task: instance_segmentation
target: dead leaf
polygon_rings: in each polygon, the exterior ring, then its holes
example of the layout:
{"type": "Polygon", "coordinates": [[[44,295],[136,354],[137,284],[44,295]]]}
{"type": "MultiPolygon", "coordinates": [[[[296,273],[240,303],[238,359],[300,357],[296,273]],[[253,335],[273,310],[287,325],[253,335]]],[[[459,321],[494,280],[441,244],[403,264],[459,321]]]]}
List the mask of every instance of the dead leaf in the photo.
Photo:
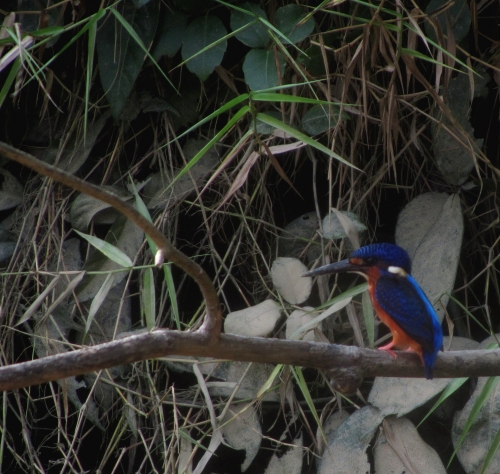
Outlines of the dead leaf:
{"type": "Polygon", "coordinates": [[[303,274],[307,272],[307,267],[298,259],[287,257],[278,257],[273,263],[271,269],[271,275],[274,287],[286,301],[292,304],[301,304],[308,298],[311,292],[312,284],[312,278],[308,277],[302,277],[303,274]]]}
{"type": "Polygon", "coordinates": [[[262,337],[266,336],[273,330],[275,325],[281,314],[279,304],[272,300],[267,300],[256,305],[239,311],[229,313],[226,317],[224,323],[224,332],[239,335],[253,337],[262,337]]]}

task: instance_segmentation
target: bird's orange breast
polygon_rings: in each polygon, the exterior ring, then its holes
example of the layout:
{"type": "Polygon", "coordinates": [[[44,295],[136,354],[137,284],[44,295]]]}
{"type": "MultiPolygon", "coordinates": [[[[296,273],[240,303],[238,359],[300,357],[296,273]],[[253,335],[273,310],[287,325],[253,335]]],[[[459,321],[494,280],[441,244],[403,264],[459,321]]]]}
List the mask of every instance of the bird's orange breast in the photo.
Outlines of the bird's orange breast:
{"type": "Polygon", "coordinates": [[[394,347],[401,350],[406,350],[410,349],[418,354],[422,360],[422,346],[405,333],[401,328],[391,317],[386,311],[384,311],[377,301],[375,295],[376,279],[377,275],[368,275],[368,290],[372,304],[377,315],[384,324],[389,327],[393,337],[394,347]]]}

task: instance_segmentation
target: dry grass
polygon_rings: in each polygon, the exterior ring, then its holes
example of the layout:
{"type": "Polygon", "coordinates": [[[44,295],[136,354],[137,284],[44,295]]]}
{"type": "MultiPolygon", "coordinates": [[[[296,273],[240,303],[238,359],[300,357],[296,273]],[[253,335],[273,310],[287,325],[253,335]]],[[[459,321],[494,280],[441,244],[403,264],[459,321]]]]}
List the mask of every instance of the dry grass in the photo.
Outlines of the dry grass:
{"type": "MultiPolygon", "coordinates": [[[[493,333],[498,329],[500,287],[494,266],[498,258],[498,139],[490,136],[497,126],[491,113],[484,150],[479,148],[442,99],[456,72],[443,66],[458,67],[453,58],[432,47],[436,65],[401,50],[410,47],[426,53],[422,30],[414,31],[407,12],[387,3],[369,11],[343,3],[338,6],[325,5],[313,14],[318,28],[300,47],[317,46],[326,73],[315,77],[296,62],[287,62],[284,84],[310,82],[284,91],[295,96],[340,103],[347,118],[315,138],[363,172],[307,147],[271,158],[263,152],[251,167],[248,162],[252,152],[289,142],[275,133],[243,137],[253,125],[249,114],[241,119],[219,140],[217,165],[207,170],[192,170],[191,178],[167,188],[167,182],[195,155],[182,150],[189,140],[210,140],[227,122],[237,109],[221,115],[176,142],[176,135],[235,96],[232,88],[242,92],[241,56],[211,75],[197,94],[187,95],[190,86],[186,70],[175,69],[179,58],[165,59],[163,64],[197,119],[181,110],[182,128],[174,105],[161,112],[140,112],[139,98],[129,106],[131,120],[115,124],[110,118],[92,142],[83,143],[84,130],[94,130],[107,105],[97,76],[93,75],[90,104],[84,104],[86,45],[76,42],[74,79],[65,79],[64,57],[58,57],[46,75],[23,72],[15,86],[16,97],[6,99],[0,112],[5,122],[2,139],[64,166],[79,158],[78,174],[95,183],[127,189],[130,175],[139,187],[156,173],[163,178],[155,194],[161,203],[150,210],[156,223],[177,247],[201,264],[214,280],[226,312],[237,310],[277,295],[270,282],[269,269],[277,253],[277,241],[285,225],[307,211],[323,216],[330,207],[354,212],[368,228],[367,241],[391,239],[398,211],[415,196],[432,191],[459,192],[467,225],[455,295],[470,311],[470,315],[451,307],[458,335],[481,339],[485,336],[472,316],[493,333]],[[477,185],[472,189],[449,183],[434,163],[430,127],[435,121],[453,132],[456,146],[472,153],[475,165],[467,182],[477,185]],[[7,121],[23,121],[16,132],[7,121]],[[402,21],[383,9],[401,13],[402,21]]],[[[207,399],[190,367],[184,373],[167,361],[150,361],[2,395],[0,446],[2,472],[179,472],[179,466],[196,465],[213,434],[207,399]]],[[[47,311],[82,266],[63,244],[75,236],[69,217],[75,193],[10,165],[7,167],[26,186],[21,204],[3,217],[17,244],[12,256],[2,264],[0,305],[3,330],[0,335],[2,365],[80,347],[90,301],[82,303],[73,290],[48,315],[47,311]],[[17,326],[21,316],[57,275],[61,279],[31,318],[17,326]]],[[[264,416],[268,448],[276,449],[293,444],[297,430],[304,433],[311,467],[318,443],[314,418],[288,371],[284,371],[274,401],[211,395],[214,412],[219,416],[232,403],[252,402],[264,416]],[[279,439],[290,428],[294,433],[279,439]]],[[[97,315],[85,343],[104,341],[144,326],[140,300],[143,293],[142,268],[126,274],[113,301],[97,315]]],[[[188,329],[199,326],[203,313],[202,297],[191,281],[173,269],[178,316],[161,272],[155,274],[157,326],[188,329]]],[[[318,376],[306,373],[318,414],[322,420],[346,403],[318,376]]],[[[484,62],[496,80],[499,71],[489,48],[496,43],[484,40],[466,52],[457,45],[451,54],[473,66],[484,62]]],[[[253,102],[258,111],[278,111],[296,127],[311,106],[298,102],[275,103],[253,102]]],[[[150,67],[143,70],[137,94],[146,91],[156,99],[172,97],[163,78],[150,67]]],[[[346,321],[338,320],[329,333],[334,341],[353,341],[353,334],[346,321]]],[[[152,257],[145,244],[134,250],[134,266],[152,265],[152,257]]],[[[87,232],[104,238],[109,227],[93,222],[87,232]]],[[[452,35],[441,32],[437,41],[450,52],[452,35]]],[[[54,52],[39,57],[35,48],[30,59],[41,67],[54,52]]],[[[323,242],[323,248],[337,252],[344,244],[323,242]]],[[[421,28],[427,20],[422,12],[411,11],[421,28]]],[[[93,251],[80,243],[83,265],[93,251]]],[[[362,404],[362,398],[354,398],[347,403],[362,404]]],[[[479,35],[480,25],[469,36],[479,35]]],[[[470,80],[479,80],[471,71],[470,80]]]]}

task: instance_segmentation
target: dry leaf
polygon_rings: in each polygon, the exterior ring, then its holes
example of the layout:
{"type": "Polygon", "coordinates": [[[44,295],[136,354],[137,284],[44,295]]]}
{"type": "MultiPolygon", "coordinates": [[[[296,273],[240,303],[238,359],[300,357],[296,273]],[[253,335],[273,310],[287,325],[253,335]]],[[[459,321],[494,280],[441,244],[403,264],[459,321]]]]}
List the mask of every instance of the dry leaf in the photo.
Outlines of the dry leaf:
{"type": "Polygon", "coordinates": [[[308,277],[302,277],[303,274],[307,272],[307,267],[298,259],[287,257],[279,257],[272,263],[271,273],[273,284],[276,289],[285,300],[292,304],[301,304],[309,297],[312,285],[312,278],[308,277]]]}
{"type": "Polygon", "coordinates": [[[280,316],[280,306],[274,300],[267,300],[257,305],[238,311],[229,313],[226,317],[224,323],[224,332],[239,335],[253,337],[262,337],[266,336],[273,330],[276,323],[280,316]]]}

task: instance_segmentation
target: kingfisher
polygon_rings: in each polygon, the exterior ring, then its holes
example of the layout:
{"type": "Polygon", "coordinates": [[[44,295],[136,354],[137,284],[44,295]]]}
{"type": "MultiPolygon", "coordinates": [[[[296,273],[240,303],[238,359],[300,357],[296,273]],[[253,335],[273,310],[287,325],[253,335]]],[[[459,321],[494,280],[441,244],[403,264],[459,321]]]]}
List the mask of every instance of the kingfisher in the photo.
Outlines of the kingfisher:
{"type": "Polygon", "coordinates": [[[393,337],[392,342],[378,349],[387,351],[396,357],[391,348],[412,351],[418,354],[424,367],[426,379],[432,379],[432,371],[439,351],[443,345],[443,333],[438,317],[431,303],[417,282],[411,275],[411,261],[407,252],[402,248],[393,244],[382,243],[368,245],[360,248],[353,252],[348,259],[318,268],[308,272],[302,276],[314,276],[347,272],[361,274],[368,282],[368,292],[375,311],[382,322],[389,327],[393,337]]]}

